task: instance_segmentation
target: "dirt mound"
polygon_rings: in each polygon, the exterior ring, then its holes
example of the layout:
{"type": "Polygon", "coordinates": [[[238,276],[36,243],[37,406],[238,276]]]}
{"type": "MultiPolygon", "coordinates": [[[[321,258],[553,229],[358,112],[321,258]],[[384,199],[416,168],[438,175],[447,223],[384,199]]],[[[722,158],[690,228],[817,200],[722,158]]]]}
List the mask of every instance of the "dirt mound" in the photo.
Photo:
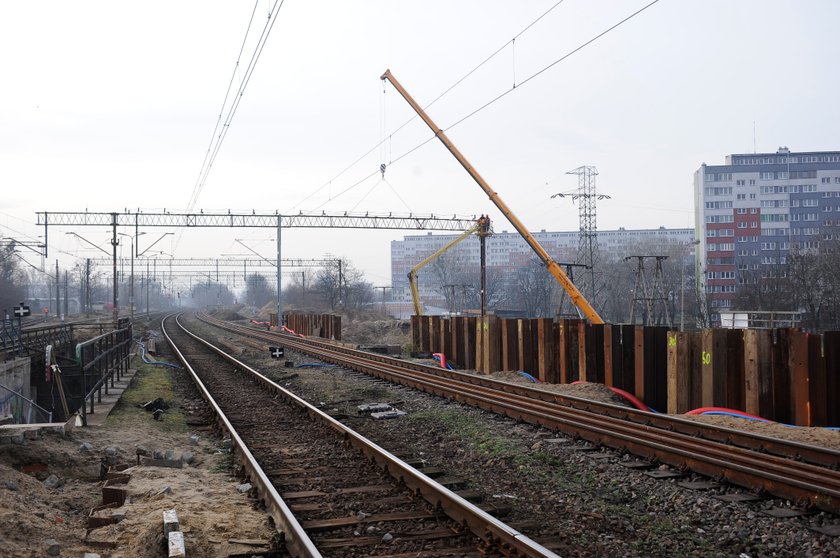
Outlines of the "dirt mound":
{"type": "Polygon", "coordinates": [[[218,319],[228,321],[233,321],[246,319],[246,318],[233,309],[227,308],[222,308],[220,309],[215,309],[209,313],[210,315],[218,319]]]}
{"type": "Polygon", "coordinates": [[[384,318],[370,321],[357,321],[348,322],[342,319],[342,340],[363,345],[395,345],[404,346],[411,342],[410,324],[405,321],[384,318]]]}

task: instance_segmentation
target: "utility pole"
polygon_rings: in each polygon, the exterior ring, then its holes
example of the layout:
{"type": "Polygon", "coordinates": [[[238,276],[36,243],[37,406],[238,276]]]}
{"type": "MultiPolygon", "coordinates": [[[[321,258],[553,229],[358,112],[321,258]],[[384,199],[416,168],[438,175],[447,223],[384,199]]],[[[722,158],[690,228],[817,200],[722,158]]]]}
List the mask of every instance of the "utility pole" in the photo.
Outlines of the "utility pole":
{"type": "Polygon", "coordinates": [[[91,292],[90,283],[90,260],[91,259],[87,258],[85,268],[85,303],[86,317],[89,317],[92,307],[90,297],[91,292]]]}
{"type": "Polygon", "coordinates": [[[343,269],[342,262],[341,258],[338,261],[338,289],[339,307],[343,306],[342,288],[343,278],[343,269]]]}
{"type": "Polygon", "coordinates": [[[119,315],[118,304],[118,286],[117,263],[117,248],[118,244],[117,231],[117,213],[112,213],[112,237],[111,242],[113,250],[112,256],[113,270],[113,291],[112,296],[113,312],[113,326],[115,330],[118,328],[119,315]]]}
{"type": "Polygon", "coordinates": [[[64,315],[67,316],[69,315],[69,305],[68,301],[69,299],[68,284],[68,272],[69,271],[65,270],[64,277],[64,315]]]}
{"type": "Polygon", "coordinates": [[[283,326],[282,303],[281,280],[281,223],[282,217],[278,214],[276,218],[277,219],[276,226],[276,280],[277,302],[277,323],[278,331],[281,331],[283,326]]]}
{"type": "Polygon", "coordinates": [[[485,215],[481,215],[479,219],[479,229],[477,233],[479,238],[480,248],[480,314],[482,317],[486,316],[486,237],[492,234],[489,217],[485,215]]]}
{"type": "Polygon", "coordinates": [[[59,264],[57,259],[55,263],[56,297],[56,301],[55,316],[57,319],[60,318],[61,311],[60,296],[60,281],[59,264]]]}
{"type": "Polygon", "coordinates": [[[381,303],[382,313],[386,315],[385,302],[385,293],[386,289],[390,289],[393,287],[389,286],[376,286],[378,287],[374,287],[374,289],[382,289],[382,294],[381,303]]]}

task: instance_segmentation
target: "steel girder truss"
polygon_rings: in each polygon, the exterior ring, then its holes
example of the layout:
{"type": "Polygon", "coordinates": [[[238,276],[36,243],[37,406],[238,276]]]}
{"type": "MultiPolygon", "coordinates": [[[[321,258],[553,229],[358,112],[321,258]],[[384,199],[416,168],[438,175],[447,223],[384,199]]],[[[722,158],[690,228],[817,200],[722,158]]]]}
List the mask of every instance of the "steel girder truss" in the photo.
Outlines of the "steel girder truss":
{"type": "MultiPolygon", "coordinates": [[[[219,267],[276,267],[275,261],[265,259],[197,258],[137,258],[134,265],[142,265],[146,263],[154,263],[161,267],[200,267],[204,268],[219,267]]],[[[281,258],[281,267],[321,267],[337,262],[337,259],[317,259],[281,258]]],[[[112,265],[112,258],[90,258],[91,265],[112,265]]],[[[118,262],[129,263],[130,259],[118,258],[118,262]]]]}
{"type": "Polygon", "coordinates": [[[280,228],[340,228],[462,231],[475,225],[476,217],[441,217],[433,215],[355,214],[348,212],[336,214],[307,214],[283,215],[276,213],[211,213],[129,212],[44,212],[36,212],[38,225],[97,226],[174,227],[207,227],[276,228],[279,222],[280,228]]]}

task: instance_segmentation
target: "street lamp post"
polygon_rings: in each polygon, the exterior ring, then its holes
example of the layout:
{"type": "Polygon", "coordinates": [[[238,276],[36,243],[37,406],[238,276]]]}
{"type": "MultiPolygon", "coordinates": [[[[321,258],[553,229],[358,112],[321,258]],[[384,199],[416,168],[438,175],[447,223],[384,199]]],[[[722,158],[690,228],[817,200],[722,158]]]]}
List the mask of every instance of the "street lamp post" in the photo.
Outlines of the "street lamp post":
{"type": "Polygon", "coordinates": [[[117,233],[118,235],[128,237],[131,243],[131,265],[130,272],[129,295],[130,317],[132,324],[134,319],[134,238],[132,235],[123,233],[117,233]]]}
{"type": "MultiPolygon", "coordinates": [[[[684,331],[684,301],[685,287],[684,283],[685,269],[685,254],[681,260],[681,265],[680,267],[681,271],[680,294],[680,332],[684,331]]],[[[689,247],[698,245],[700,243],[699,239],[683,244],[684,247],[689,247]]]]}

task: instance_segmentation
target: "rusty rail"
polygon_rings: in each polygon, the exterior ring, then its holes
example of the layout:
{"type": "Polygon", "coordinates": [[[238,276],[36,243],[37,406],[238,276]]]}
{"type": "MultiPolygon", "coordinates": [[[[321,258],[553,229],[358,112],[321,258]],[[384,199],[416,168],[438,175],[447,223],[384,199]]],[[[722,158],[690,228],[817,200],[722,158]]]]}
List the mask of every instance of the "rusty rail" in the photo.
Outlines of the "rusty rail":
{"type": "MultiPolygon", "coordinates": [[[[487,543],[500,549],[505,555],[527,557],[558,557],[554,553],[469,502],[387,451],[359,434],[217,347],[186,329],[178,323],[182,330],[217,354],[253,377],[256,382],[305,411],[309,416],[326,424],[341,435],[366,456],[374,460],[392,476],[422,496],[426,501],[442,510],[447,516],[468,527],[470,531],[487,543]]],[[[224,429],[229,432],[236,446],[247,460],[246,468],[256,482],[261,494],[270,498],[269,509],[276,522],[284,528],[284,534],[293,544],[291,550],[298,556],[321,556],[258,464],[214,401],[207,390],[172,341],[165,327],[161,328],[180,360],[190,373],[203,396],[214,409],[224,429]]]]}
{"type": "Polygon", "coordinates": [[[603,404],[461,373],[453,372],[286,335],[257,331],[201,316],[201,320],[233,332],[276,343],[279,337],[282,345],[334,363],[529,422],[539,424],[589,440],[712,477],[726,479],[735,484],[815,506],[826,511],[840,512],[840,472],[820,465],[836,466],[840,461],[837,451],[697,423],[692,421],[603,404]],[[807,456],[813,463],[805,463],[790,458],[807,456]],[[765,454],[771,450],[779,455],[765,454]]]}

